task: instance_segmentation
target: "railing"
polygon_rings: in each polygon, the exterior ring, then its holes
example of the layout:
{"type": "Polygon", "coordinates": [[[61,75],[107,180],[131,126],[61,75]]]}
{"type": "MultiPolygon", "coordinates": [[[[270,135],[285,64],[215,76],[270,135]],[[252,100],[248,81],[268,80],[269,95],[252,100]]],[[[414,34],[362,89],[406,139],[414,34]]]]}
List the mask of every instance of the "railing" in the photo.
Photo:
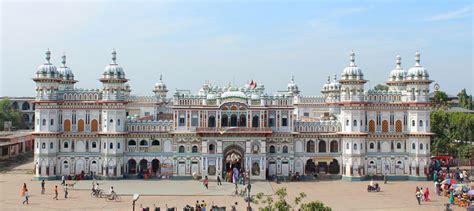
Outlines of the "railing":
{"type": "Polygon", "coordinates": [[[148,146],[143,147],[139,146],[141,147],[133,146],[128,146],[127,151],[130,152],[149,152],[149,150],[148,146]]]}
{"type": "Polygon", "coordinates": [[[229,133],[272,133],[272,129],[270,128],[263,128],[243,127],[226,127],[222,128],[210,127],[199,127],[201,128],[196,128],[196,132],[199,133],[218,133],[222,134],[229,133]]]}

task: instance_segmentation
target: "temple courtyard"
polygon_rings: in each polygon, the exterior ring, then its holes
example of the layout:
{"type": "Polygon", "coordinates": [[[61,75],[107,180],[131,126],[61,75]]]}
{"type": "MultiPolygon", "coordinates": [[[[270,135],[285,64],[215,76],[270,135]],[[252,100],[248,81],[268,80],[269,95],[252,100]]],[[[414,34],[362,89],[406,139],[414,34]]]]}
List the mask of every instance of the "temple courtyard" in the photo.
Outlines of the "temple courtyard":
{"type": "MultiPolygon", "coordinates": [[[[59,185],[61,181],[46,181],[46,194],[42,195],[40,181],[32,181],[33,173],[33,163],[30,162],[0,173],[0,210],[132,210],[132,193],[142,194],[136,204],[137,211],[140,206],[147,207],[160,206],[163,211],[164,206],[177,207],[180,211],[186,204],[193,205],[197,201],[205,200],[210,205],[226,206],[228,211],[233,203],[238,202],[238,210],[245,210],[246,204],[242,196],[231,196],[235,186],[224,182],[222,186],[217,186],[216,182],[209,182],[209,189],[205,189],[201,182],[189,180],[163,180],[159,181],[127,180],[112,181],[108,180],[99,180],[100,187],[107,191],[111,185],[122,197],[121,202],[108,202],[104,199],[90,197],[90,190],[92,186],[92,181],[80,181],[75,184],[74,188],[69,191],[68,199],[64,199],[64,192],[60,188],[59,195],[59,200],[53,200],[54,192],[54,185],[59,185]],[[30,198],[28,206],[21,204],[24,198],[19,195],[23,183],[27,184],[29,190],[30,198]]],[[[366,189],[368,182],[351,182],[337,180],[339,181],[322,181],[292,182],[277,184],[273,182],[259,181],[252,182],[252,193],[261,192],[267,195],[273,195],[278,188],[286,188],[288,192],[287,201],[292,202],[297,193],[304,192],[308,195],[303,201],[319,200],[334,210],[442,210],[449,199],[434,194],[432,182],[396,181],[390,181],[386,184],[381,184],[382,191],[377,193],[368,193],[366,189]],[[432,194],[430,202],[424,202],[421,206],[417,204],[414,194],[416,186],[429,187],[432,194]]],[[[453,210],[466,210],[455,206],[453,210]]],[[[252,204],[255,209],[260,205],[252,204]]]]}

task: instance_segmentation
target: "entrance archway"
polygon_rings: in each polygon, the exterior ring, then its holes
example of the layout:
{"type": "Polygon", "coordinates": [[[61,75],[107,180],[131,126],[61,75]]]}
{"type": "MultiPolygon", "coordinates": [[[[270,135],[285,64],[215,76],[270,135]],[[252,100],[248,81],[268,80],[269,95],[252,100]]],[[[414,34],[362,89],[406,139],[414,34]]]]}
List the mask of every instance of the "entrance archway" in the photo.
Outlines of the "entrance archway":
{"type": "Polygon", "coordinates": [[[128,173],[131,174],[135,174],[137,173],[136,168],[136,164],[137,164],[135,160],[134,159],[130,159],[128,162],[128,173]]]}
{"type": "Polygon", "coordinates": [[[139,169],[141,174],[148,169],[147,164],[148,166],[148,161],[146,159],[142,159],[139,164],[140,169],[139,167],[139,169]]]}
{"type": "Polygon", "coordinates": [[[157,159],[153,159],[151,164],[152,168],[152,172],[155,173],[155,174],[160,173],[160,161],[157,159]]]}
{"type": "Polygon", "coordinates": [[[224,151],[224,160],[223,173],[224,171],[223,177],[225,177],[226,181],[233,182],[233,179],[234,175],[239,174],[244,171],[245,171],[244,162],[244,151],[241,147],[236,145],[234,145],[227,147],[224,151]]]}

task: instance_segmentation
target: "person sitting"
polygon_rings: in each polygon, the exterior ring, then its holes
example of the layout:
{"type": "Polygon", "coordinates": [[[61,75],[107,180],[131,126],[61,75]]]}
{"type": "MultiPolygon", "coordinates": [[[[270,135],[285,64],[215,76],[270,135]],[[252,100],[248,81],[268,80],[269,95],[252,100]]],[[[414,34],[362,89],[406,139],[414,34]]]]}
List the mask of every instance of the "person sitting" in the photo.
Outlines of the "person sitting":
{"type": "Polygon", "coordinates": [[[113,188],[113,186],[111,186],[111,188],[109,190],[109,197],[115,197],[115,192],[113,188]]]}

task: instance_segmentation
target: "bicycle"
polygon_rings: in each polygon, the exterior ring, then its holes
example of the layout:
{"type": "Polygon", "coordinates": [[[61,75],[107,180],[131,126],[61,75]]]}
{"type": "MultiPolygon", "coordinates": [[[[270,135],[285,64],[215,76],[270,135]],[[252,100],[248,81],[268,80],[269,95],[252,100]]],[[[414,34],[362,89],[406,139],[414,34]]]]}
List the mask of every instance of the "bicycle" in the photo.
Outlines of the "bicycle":
{"type": "Polygon", "coordinates": [[[98,189],[100,190],[95,190],[90,193],[91,197],[100,198],[102,198],[106,196],[105,192],[102,191],[104,190],[98,189]]]}
{"type": "Polygon", "coordinates": [[[105,197],[106,201],[113,201],[115,200],[117,202],[121,201],[121,197],[115,193],[114,192],[111,194],[107,194],[105,197]]]}

